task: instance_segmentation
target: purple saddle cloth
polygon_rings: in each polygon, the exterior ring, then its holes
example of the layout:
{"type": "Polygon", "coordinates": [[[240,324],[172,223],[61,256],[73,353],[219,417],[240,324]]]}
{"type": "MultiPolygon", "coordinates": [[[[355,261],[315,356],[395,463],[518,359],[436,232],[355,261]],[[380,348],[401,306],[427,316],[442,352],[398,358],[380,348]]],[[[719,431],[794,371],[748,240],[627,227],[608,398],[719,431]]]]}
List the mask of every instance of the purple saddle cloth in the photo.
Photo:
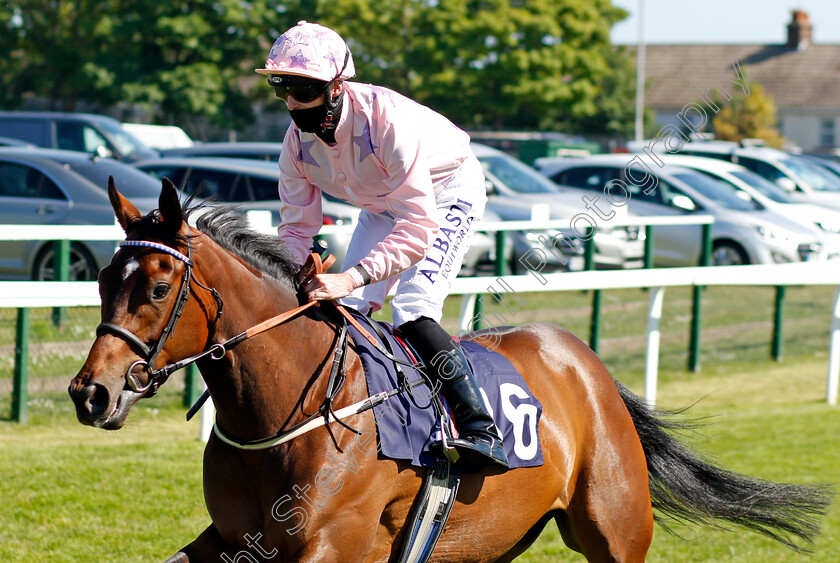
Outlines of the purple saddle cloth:
{"type": "MultiPolygon", "coordinates": [[[[521,375],[505,357],[473,342],[462,341],[461,345],[470,363],[485,401],[502,436],[510,468],[542,466],[543,456],[538,433],[541,404],[532,394],[521,375]]],[[[413,402],[406,391],[394,395],[373,409],[377,426],[381,454],[388,458],[409,461],[416,467],[433,467],[435,458],[429,451],[429,446],[439,436],[439,424],[433,407],[423,408],[430,404],[431,392],[427,385],[418,385],[412,389],[413,402]]],[[[394,362],[383,356],[353,326],[347,326],[365,370],[369,395],[390,391],[399,386],[394,362]]],[[[389,342],[384,347],[398,358],[410,363],[414,361],[391,331],[391,324],[378,323],[389,342]]],[[[422,378],[420,373],[413,368],[400,367],[411,382],[422,378]]],[[[457,463],[452,469],[462,473],[471,471],[457,463]]],[[[359,316],[362,325],[375,323],[376,321],[359,316]]],[[[372,328],[369,333],[381,339],[372,328]]]]}

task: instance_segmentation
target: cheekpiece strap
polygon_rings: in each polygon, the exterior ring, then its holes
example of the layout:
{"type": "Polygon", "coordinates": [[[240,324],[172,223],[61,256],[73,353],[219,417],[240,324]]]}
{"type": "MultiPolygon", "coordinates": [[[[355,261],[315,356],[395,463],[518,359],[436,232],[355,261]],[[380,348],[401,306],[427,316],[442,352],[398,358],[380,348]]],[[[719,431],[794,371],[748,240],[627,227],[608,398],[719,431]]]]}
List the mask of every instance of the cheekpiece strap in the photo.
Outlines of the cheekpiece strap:
{"type": "Polygon", "coordinates": [[[192,266],[191,259],[175,249],[163,244],[155,242],[139,240],[126,240],[119,243],[120,247],[130,246],[139,247],[146,247],[155,249],[169,254],[177,258],[186,264],[192,266]]]}

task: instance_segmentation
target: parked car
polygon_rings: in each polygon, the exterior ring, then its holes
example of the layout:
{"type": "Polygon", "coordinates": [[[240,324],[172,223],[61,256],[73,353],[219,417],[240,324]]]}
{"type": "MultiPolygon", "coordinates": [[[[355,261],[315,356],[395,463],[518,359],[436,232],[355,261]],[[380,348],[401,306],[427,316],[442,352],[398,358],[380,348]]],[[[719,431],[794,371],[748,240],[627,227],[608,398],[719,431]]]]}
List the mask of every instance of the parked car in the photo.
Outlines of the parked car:
{"type": "Polygon", "coordinates": [[[812,203],[826,205],[840,210],[840,182],[829,172],[799,156],[766,147],[741,147],[735,143],[713,142],[693,142],[684,145],[680,154],[720,159],[741,165],[790,192],[795,198],[812,203]]]}
{"type": "MultiPolygon", "coordinates": [[[[584,242],[568,230],[550,229],[551,230],[505,231],[505,239],[512,247],[505,264],[511,274],[523,274],[531,270],[542,272],[577,271],[583,269],[584,259],[584,242]]],[[[506,197],[501,195],[505,189],[504,184],[490,173],[485,171],[486,185],[488,200],[485,210],[484,222],[503,221],[528,221],[533,219],[534,211],[532,202],[506,201],[506,197]]]]}
{"type": "Polygon", "coordinates": [[[803,154],[798,156],[826,170],[835,176],[840,180],[840,161],[833,158],[808,154],[803,154]]]}
{"type": "Polygon", "coordinates": [[[24,140],[39,147],[64,149],[111,157],[128,162],[157,157],[157,153],[148,147],[121,126],[119,121],[102,115],[78,113],[42,112],[16,112],[0,111],[0,135],[24,140]]]}
{"type": "MultiPolygon", "coordinates": [[[[125,163],[111,158],[104,158],[85,153],[55,149],[4,147],[0,149],[0,154],[22,158],[35,157],[55,162],[85,178],[101,189],[104,194],[107,190],[108,178],[113,177],[120,192],[138,205],[139,211],[146,213],[157,207],[161,186],[160,180],[125,163]]],[[[182,200],[186,199],[184,193],[180,194],[182,200]]]]}
{"type": "Polygon", "coordinates": [[[825,249],[829,258],[840,257],[840,211],[796,199],[788,192],[742,166],[726,161],[701,157],[677,155],[657,155],[666,166],[674,165],[696,170],[718,180],[725,182],[734,188],[736,196],[748,201],[753,199],[765,207],[803,224],[817,227],[821,232],[825,249]]]}
{"type": "Polygon", "coordinates": [[[10,137],[0,137],[0,147],[33,147],[33,144],[24,140],[10,137]]]}
{"type": "Polygon", "coordinates": [[[212,142],[210,143],[194,143],[191,147],[171,148],[165,149],[160,151],[162,157],[189,157],[198,156],[251,159],[267,161],[277,164],[282,148],[282,143],[276,142],[212,142]]]}
{"type": "MultiPolygon", "coordinates": [[[[816,230],[789,219],[752,200],[746,201],[736,196],[730,186],[691,169],[675,166],[656,167],[630,171],[632,178],[628,175],[627,165],[639,155],[618,154],[594,156],[582,159],[539,159],[535,164],[541,172],[556,182],[602,193],[608,183],[614,180],[622,181],[630,196],[627,204],[631,210],[641,215],[680,215],[697,212],[714,216],[711,232],[713,251],[711,263],[717,265],[794,262],[826,258],[821,239],[816,230]]],[[[701,228],[697,226],[659,226],[654,229],[654,264],[658,266],[689,266],[698,264],[701,244],[701,228]]]]}
{"type": "MultiPolygon", "coordinates": [[[[53,242],[38,239],[38,226],[43,225],[113,225],[115,221],[112,207],[105,191],[73,171],[53,161],[33,156],[25,157],[0,151],[0,225],[32,225],[32,239],[24,241],[1,241],[0,246],[0,278],[8,280],[54,280],[53,257],[53,242]]],[[[70,281],[94,281],[101,267],[109,263],[116,249],[116,241],[72,241],[70,247],[70,281]]]]}
{"type": "MultiPolygon", "coordinates": [[[[481,224],[479,224],[478,230],[473,237],[468,251],[463,260],[458,276],[469,277],[487,275],[495,275],[497,248],[496,237],[481,231],[481,224]]],[[[515,243],[510,238],[506,238],[502,249],[503,255],[502,260],[505,265],[512,265],[515,252],[515,243]]],[[[502,221],[502,218],[491,210],[486,209],[483,218],[483,222],[493,222],[502,221]]]]}
{"type": "MultiPolygon", "coordinates": [[[[639,267],[643,264],[644,243],[637,227],[611,227],[608,220],[601,220],[585,207],[586,192],[557,185],[519,160],[503,152],[478,143],[471,143],[471,147],[484,168],[488,192],[488,208],[506,220],[529,220],[533,206],[537,204],[549,206],[549,219],[570,219],[580,213],[587,213],[598,222],[594,238],[594,261],[597,268],[628,268],[639,267]]],[[[582,269],[583,242],[570,228],[550,231],[532,232],[513,232],[515,251],[512,270],[521,273],[523,265],[522,256],[532,249],[553,250],[542,254],[546,257],[545,270],[582,269]],[[552,241],[553,249],[546,249],[545,240],[552,241]]],[[[623,208],[616,208],[616,216],[626,217],[629,213],[623,208]]]]}

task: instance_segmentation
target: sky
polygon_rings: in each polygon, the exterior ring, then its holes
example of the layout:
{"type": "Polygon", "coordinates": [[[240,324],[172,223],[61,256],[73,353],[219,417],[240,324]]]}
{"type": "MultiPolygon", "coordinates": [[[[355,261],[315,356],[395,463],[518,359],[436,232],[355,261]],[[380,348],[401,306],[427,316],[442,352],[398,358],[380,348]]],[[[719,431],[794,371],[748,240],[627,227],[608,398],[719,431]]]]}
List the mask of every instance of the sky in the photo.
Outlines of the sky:
{"type": "Polygon", "coordinates": [[[642,3],[644,11],[644,36],[646,43],[740,43],[777,44],[785,42],[792,10],[801,9],[808,13],[813,27],[814,43],[840,43],[840,0],[612,0],[613,4],[630,12],[629,18],[614,26],[611,35],[614,44],[636,44],[639,36],[639,10],[642,3]]]}

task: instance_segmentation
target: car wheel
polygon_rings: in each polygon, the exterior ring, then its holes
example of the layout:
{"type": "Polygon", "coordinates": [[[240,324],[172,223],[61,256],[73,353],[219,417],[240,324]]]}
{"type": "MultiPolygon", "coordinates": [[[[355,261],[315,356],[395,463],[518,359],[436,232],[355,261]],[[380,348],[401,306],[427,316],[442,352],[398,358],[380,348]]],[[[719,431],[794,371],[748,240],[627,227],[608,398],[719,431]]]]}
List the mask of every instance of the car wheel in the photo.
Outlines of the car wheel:
{"type": "MultiPolygon", "coordinates": [[[[96,281],[98,274],[98,267],[90,252],[80,243],[73,242],[70,247],[69,266],[69,281],[96,281]]],[[[52,243],[47,243],[39,252],[33,265],[32,279],[36,281],[52,281],[56,278],[53,263],[54,257],[54,247],[52,243]]]]}
{"type": "Polygon", "coordinates": [[[749,264],[749,259],[743,248],[738,244],[731,241],[722,241],[714,243],[712,257],[712,265],[716,266],[737,265],[742,265],[749,264]]]}

